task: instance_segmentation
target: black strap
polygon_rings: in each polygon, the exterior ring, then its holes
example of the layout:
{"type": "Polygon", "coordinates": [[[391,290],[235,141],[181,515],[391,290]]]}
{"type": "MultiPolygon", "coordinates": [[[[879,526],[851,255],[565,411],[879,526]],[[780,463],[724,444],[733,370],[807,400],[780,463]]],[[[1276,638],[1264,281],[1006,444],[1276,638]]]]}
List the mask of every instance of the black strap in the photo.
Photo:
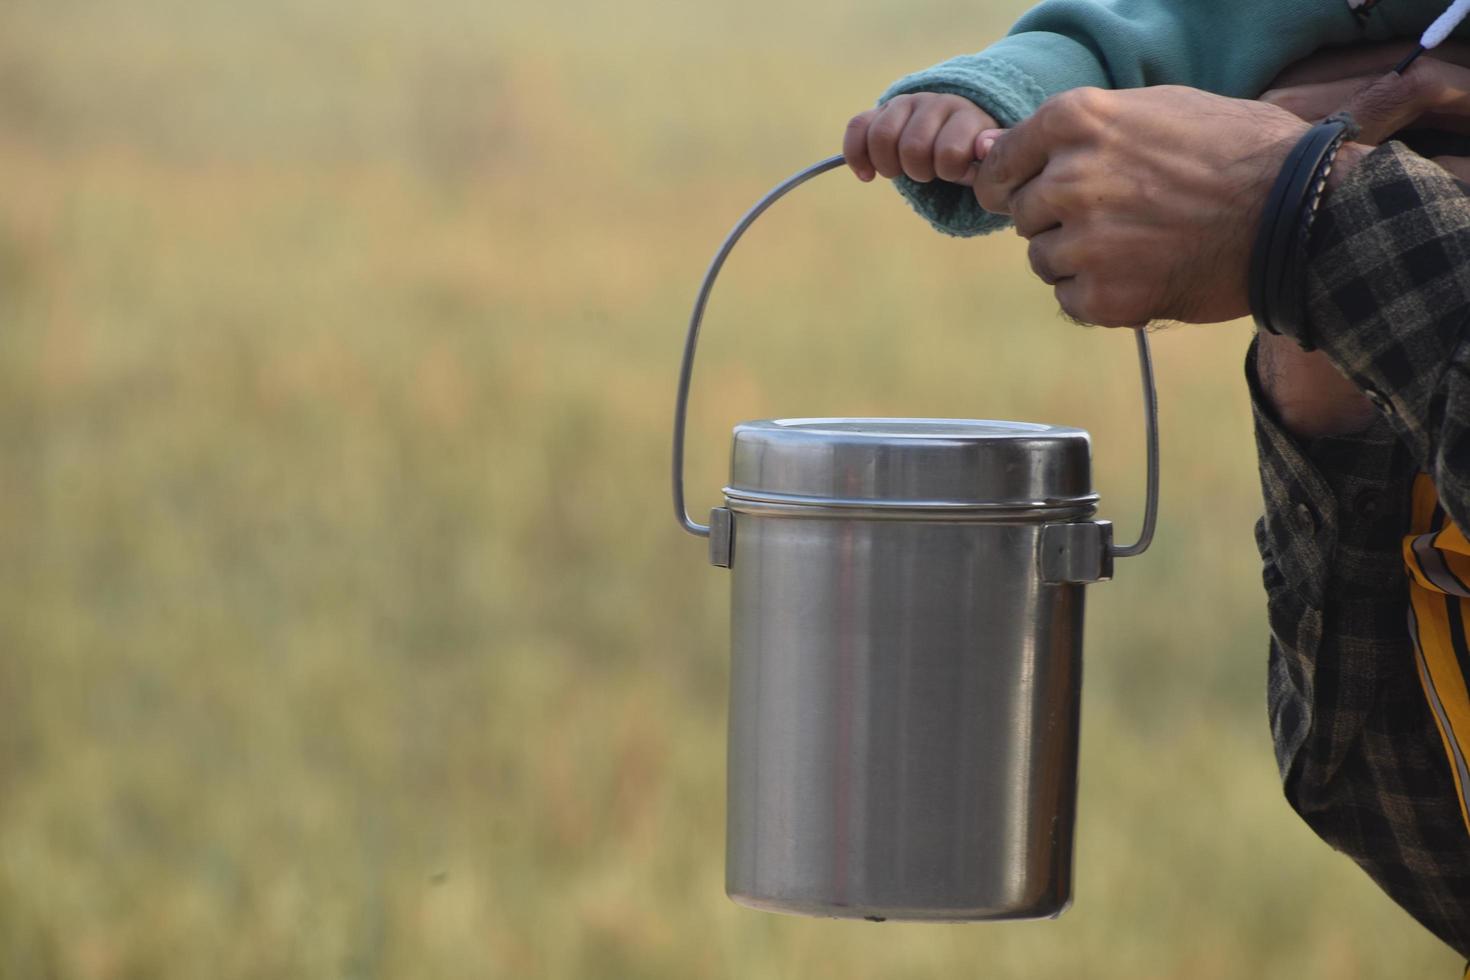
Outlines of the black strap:
{"type": "Polygon", "coordinates": [[[1289,153],[1267,197],[1250,262],[1248,286],[1251,311],[1258,327],[1272,334],[1291,336],[1306,350],[1314,349],[1305,323],[1303,287],[1307,241],[1330,167],[1342,142],[1357,130],[1349,116],[1339,113],[1311,127],[1289,153]]]}

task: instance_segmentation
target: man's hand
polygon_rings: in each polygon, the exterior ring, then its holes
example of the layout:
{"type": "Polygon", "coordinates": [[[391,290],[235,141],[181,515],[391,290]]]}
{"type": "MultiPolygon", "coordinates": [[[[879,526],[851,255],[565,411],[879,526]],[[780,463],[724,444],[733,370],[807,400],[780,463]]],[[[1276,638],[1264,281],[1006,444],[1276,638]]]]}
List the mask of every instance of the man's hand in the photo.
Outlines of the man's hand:
{"type": "Polygon", "coordinates": [[[843,142],[845,160],[861,181],[872,181],[876,173],[891,179],[902,173],[923,184],[938,179],[970,187],[978,169],[975,153],[977,135],[998,125],[994,119],[967,99],[952,94],[918,93],[897,96],[882,106],[857,115],[848,123],[843,142]]]}
{"type": "MultiPolygon", "coordinates": [[[[1261,100],[1284,108],[1305,119],[1318,119],[1342,108],[1350,110],[1361,127],[1360,143],[1379,144],[1404,127],[1413,126],[1470,135],[1470,68],[1446,59],[1445,55],[1466,58],[1463,44],[1450,51],[1421,56],[1402,76],[1387,73],[1371,78],[1354,77],[1273,89],[1263,94],[1261,100]]],[[[1470,179],[1470,156],[1438,156],[1434,161],[1462,180],[1470,179]]]]}
{"type": "Polygon", "coordinates": [[[1128,91],[1073,90],[1054,97],[1012,131],[981,133],[975,151],[986,156],[973,190],[981,207],[1013,216],[1018,233],[1030,240],[1031,267],[1053,288],[1064,312],[1077,319],[1106,326],[1139,326],[1158,318],[1214,323],[1247,314],[1247,264],[1263,202],[1287,153],[1308,127],[1301,119],[1278,107],[1217,96],[1189,88],[1162,86],[1128,91]]]}

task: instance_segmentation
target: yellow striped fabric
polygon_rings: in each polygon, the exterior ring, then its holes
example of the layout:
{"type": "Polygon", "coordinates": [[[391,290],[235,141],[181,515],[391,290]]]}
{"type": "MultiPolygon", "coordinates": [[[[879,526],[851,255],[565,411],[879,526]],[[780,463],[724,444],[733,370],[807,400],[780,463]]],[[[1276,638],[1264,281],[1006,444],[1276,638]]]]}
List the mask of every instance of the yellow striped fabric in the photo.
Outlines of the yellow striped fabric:
{"type": "Polygon", "coordinates": [[[1470,670],[1470,651],[1466,627],[1470,612],[1470,542],[1440,506],[1435,486],[1427,474],[1419,474],[1414,484],[1411,529],[1403,543],[1403,554],[1410,577],[1410,631],[1414,641],[1419,676],[1441,735],[1457,787],[1462,814],[1470,830],[1470,802],[1466,798],[1470,784],[1470,691],[1466,691],[1470,670]]]}

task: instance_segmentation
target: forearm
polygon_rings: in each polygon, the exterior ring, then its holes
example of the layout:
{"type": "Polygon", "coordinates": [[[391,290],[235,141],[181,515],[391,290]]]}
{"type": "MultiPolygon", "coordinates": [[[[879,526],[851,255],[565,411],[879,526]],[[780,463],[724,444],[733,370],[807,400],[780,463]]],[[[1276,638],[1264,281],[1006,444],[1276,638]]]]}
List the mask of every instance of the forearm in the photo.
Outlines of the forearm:
{"type": "Polygon", "coordinates": [[[1121,89],[1174,83],[1230,96],[1254,98],[1287,66],[1323,47],[1357,42],[1374,36],[1375,30],[1358,22],[1345,3],[1324,3],[1319,0],[1282,0],[1228,3],[1172,0],[1046,0],[1024,15],[1004,38],[977,54],[959,56],[899,80],[884,94],[885,99],[904,92],[945,91],[968,96],[1006,127],[1016,124],[1048,97],[1081,86],[1121,89]],[[1017,74],[1015,78],[998,77],[997,64],[1017,74]]]}
{"type": "Polygon", "coordinates": [[[1283,426],[1293,435],[1305,438],[1353,433],[1364,430],[1375,418],[1373,406],[1358,388],[1335,368],[1326,355],[1319,351],[1306,352],[1288,338],[1262,332],[1257,339],[1254,365],[1266,403],[1283,426]]]}
{"type": "MultiPolygon", "coordinates": [[[[1174,83],[1254,99],[1283,68],[1320,47],[1368,39],[1383,26],[1371,19],[1366,29],[1351,13],[1346,3],[1320,0],[1284,0],[1226,3],[1204,0],[1046,0],[1022,17],[1004,39],[976,54],[962,55],[898,80],[884,94],[880,102],[913,92],[940,92],[967,97],[1007,129],[1029,116],[1050,96],[1083,86],[1117,89],[1174,83]]],[[[895,184],[917,211],[944,233],[977,235],[1006,225],[1008,218],[981,209],[965,188],[940,181],[921,183],[901,178],[895,184]]]]}

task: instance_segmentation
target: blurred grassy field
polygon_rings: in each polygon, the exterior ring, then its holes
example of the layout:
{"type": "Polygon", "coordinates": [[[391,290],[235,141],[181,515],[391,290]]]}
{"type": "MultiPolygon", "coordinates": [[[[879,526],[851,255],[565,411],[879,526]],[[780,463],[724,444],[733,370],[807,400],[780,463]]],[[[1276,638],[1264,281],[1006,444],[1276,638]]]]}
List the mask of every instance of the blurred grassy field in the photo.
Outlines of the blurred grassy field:
{"type": "MultiPolygon", "coordinates": [[[[1347,978],[1457,975],[1458,962],[1297,822],[1280,796],[1263,713],[1265,620],[1250,527],[1259,506],[1239,362],[1246,328],[1176,329],[1157,338],[1166,459],[1159,543],[1091,593],[1076,905],[1056,923],[934,927],[789,919],[740,910],[722,896],[726,578],[671,521],[665,481],[669,415],[683,318],[708,254],[743,207],[783,175],[833,150],[843,122],[894,76],[995,37],[1021,4],[899,3],[519,5],[468,3],[9,0],[0,11],[0,976],[8,978],[544,977],[561,978],[1347,978]]],[[[730,425],[748,416],[854,414],[1023,418],[1092,429],[1104,512],[1129,536],[1140,512],[1141,438],[1131,343],[1060,322],[1013,236],[963,244],[931,233],[890,191],[831,175],[780,205],[734,257],[712,307],[691,421],[693,504],[715,502],[730,425]]]]}

